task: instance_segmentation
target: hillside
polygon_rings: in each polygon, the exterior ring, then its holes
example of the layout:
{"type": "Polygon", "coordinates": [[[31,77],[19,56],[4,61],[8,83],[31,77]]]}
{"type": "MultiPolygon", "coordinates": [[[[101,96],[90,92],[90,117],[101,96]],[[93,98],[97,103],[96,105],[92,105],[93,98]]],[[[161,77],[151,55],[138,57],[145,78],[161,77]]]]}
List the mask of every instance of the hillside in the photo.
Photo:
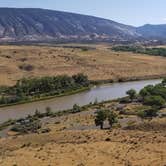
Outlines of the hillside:
{"type": "Polygon", "coordinates": [[[166,34],[165,36],[166,32],[166,24],[160,25],[155,25],[147,24],[143,26],[137,28],[137,32],[148,39],[152,39],[165,40],[166,38],[166,34]]]}
{"type": "Polygon", "coordinates": [[[76,40],[80,41],[83,40],[89,41],[88,40],[100,41],[107,40],[127,40],[137,36],[137,34],[132,26],[129,26],[117,23],[113,21],[95,17],[83,15],[64,12],[48,10],[40,9],[29,9],[7,8],[0,8],[0,41],[62,41],[69,41],[76,40]]]}
{"type": "Polygon", "coordinates": [[[67,42],[69,41],[80,42],[84,41],[85,42],[89,41],[94,42],[100,41],[109,42],[133,42],[137,41],[160,40],[165,40],[166,38],[165,34],[166,30],[166,25],[152,25],[148,24],[140,27],[136,27],[122,24],[110,20],[92,16],[71,13],[44,9],[30,8],[0,8],[0,42],[54,42],[67,42]]]}

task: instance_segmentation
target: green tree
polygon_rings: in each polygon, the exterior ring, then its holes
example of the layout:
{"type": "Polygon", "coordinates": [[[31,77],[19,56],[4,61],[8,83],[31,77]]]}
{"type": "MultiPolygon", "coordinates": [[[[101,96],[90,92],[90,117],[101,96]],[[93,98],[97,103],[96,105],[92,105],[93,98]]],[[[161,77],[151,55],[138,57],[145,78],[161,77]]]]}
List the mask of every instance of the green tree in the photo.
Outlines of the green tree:
{"type": "Polygon", "coordinates": [[[105,110],[101,110],[97,111],[95,119],[95,122],[96,126],[100,126],[100,129],[103,129],[103,125],[105,120],[106,120],[107,116],[107,114],[105,110]]]}
{"type": "Polygon", "coordinates": [[[136,96],[137,93],[136,92],[134,89],[131,89],[127,91],[126,94],[129,95],[130,99],[133,100],[136,96]]]}
{"type": "Polygon", "coordinates": [[[74,79],[75,83],[83,86],[89,86],[89,81],[87,76],[81,73],[80,73],[76,75],[73,75],[72,78],[74,79]]]}
{"type": "Polygon", "coordinates": [[[22,78],[21,80],[17,81],[16,85],[9,87],[0,87],[0,96],[4,95],[5,96],[5,100],[4,102],[4,98],[0,99],[0,104],[3,104],[16,103],[20,101],[43,97],[47,96],[51,96],[59,94],[63,94],[63,93],[72,91],[78,89],[82,87],[88,87],[90,82],[89,83],[88,77],[82,74],[78,74],[73,76],[62,75],[54,77],[50,77],[30,78],[22,78]]]}
{"type": "Polygon", "coordinates": [[[111,127],[112,127],[114,123],[117,123],[117,116],[114,112],[110,111],[107,116],[108,117],[108,121],[111,129],[111,127]]]}
{"type": "Polygon", "coordinates": [[[142,110],[138,112],[137,115],[139,117],[142,119],[144,119],[146,116],[146,112],[142,110]]]}
{"type": "Polygon", "coordinates": [[[150,95],[149,94],[149,93],[146,88],[143,88],[139,93],[139,94],[142,98],[144,100],[146,96],[150,95]]]}

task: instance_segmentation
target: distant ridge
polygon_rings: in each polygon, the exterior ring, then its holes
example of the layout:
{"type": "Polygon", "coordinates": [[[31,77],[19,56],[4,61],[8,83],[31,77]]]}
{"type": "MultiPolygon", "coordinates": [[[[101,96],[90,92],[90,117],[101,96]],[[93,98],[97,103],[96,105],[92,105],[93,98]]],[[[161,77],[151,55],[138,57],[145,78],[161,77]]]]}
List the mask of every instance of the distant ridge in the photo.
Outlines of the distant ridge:
{"type": "Polygon", "coordinates": [[[28,42],[35,41],[40,42],[55,41],[95,41],[93,42],[102,41],[115,41],[119,42],[132,41],[138,40],[143,38],[150,39],[156,38],[159,39],[166,39],[166,25],[159,25],[155,27],[151,25],[147,25],[140,27],[135,27],[118,23],[110,20],[91,16],[71,13],[44,9],[26,8],[0,8],[0,42],[28,42]]]}

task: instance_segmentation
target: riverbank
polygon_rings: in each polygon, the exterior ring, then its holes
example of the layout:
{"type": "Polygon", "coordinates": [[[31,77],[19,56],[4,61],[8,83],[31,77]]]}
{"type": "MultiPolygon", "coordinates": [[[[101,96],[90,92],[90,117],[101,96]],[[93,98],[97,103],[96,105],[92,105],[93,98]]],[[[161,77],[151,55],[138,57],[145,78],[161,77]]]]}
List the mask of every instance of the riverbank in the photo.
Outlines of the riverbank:
{"type": "MultiPolygon", "coordinates": [[[[90,103],[81,107],[77,106],[79,107],[79,111],[78,112],[81,112],[79,113],[86,111],[91,108],[94,107],[98,107],[103,105],[104,104],[115,102],[119,102],[121,100],[126,98],[118,98],[120,99],[110,100],[104,101],[99,103],[95,102],[97,103],[90,103]]],[[[66,110],[62,110],[58,112],[54,112],[51,110],[50,110],[49,115],[50,119],[52,117],[57,117],[66,116],[72,114],[73,114],[78,113],[76,112],[74,113],[73,110],[74,109],[70,109],[66,110]]],[[[1,124],[0,122],[0,131],[3,130],[8,127],[12,125],[20,119],[9,119],[9,120],[1,124]]],[[[38,110],[37,109],[39,116],[41,117],[39,118],[38,116],[39,119],[43,119],[44,117],[48,117],[47,112],[46,110],[44,113],[42,113],[38,110]]],[[[35,118],[36,116],[37,111],[36,113],[35,111],[35,114],[31,115],[32,118],[35,118]]]]}
{"type": "Polygon", "coordinates": [[[91,87],[82,87],[81,89],[75,90],[61,94],[52,96],[46,96],[38,98],[30,99],[31,100],[22,101],[15,103],[0,105],[0,108],[3,108],[13,106],[25,104],[30,103],[41,101],[53,99],[55,98],[67,96],[79,93],[90,90],[91,87]]]}
{"type": "Polygon", "coordinates": [[[42,113],[46,112],[46,107],[50,107],[53,111],[54,112],[58,112],[63,110],[67,110],[72,108],[74,104],[76,104],[80,106],[88,105],[90,103],[98,102],[98,103],[109,100],[113,100],[119,98],[125,97],[126,95],[126,91],[127,91],[132,88],[133,89],[137,90],[137,92],[145,86],[151,84],[156,84],[161,82],[161,80],[148,80],[146,81],[139,81],[122,83],[118,83],[110,84],[99,86],[92,88],[88,91],[83,92],[68,96],[58,97],[54,99],[40,101],[31,103],[27,103],[23,105],[16,105],[8,107],[0,108],[0,123],[2,123],[8,120],[9,119],[15,119],[24,118],[28,116],[29,115],[34,115],[36,110],[38,110],[42,113]]]}
{"type": "Polygon", "coordinates": [[[41,101],[48,100],[60,97],[68,96],[72,95],[86,91],[90,90],[92,87],[96,86],[100,86],[109,84],[118,83],[124,83],[138,81],[145,81],[153,79],[161,79],[166,77],[166,75],[161,75],[163,76],[157,76],[147,77],[149,78],[145,77],[137,77],[130,79],[132,78],[124,79],[117,80],[115,81],[110,79],[106,80],[95,80],[97,81],[90,80],[91,86],[87,87],[83,87],[80,89],[69,92],[64,93],[62,94],[50,96],[46,96],[38,98],[30,99],[31,100],[22,101],[15,103],[0,105],[0,109],[1,108],[12,106],[25,104],[30,103],[41,101]]]}
{"type": "Polygon", "coordinates": [[[155,75],[149,76],[135,77],[129,78],[131,77],[125,78],[121,78],[113,80],[112,79],[102,80],[90,80],[91,83],[95,85],[100,85],[114,83],[121,83],[130,82],[139,81],[143,81],[155,79],[157,80],[158,79],[162,79],[166,78],[166,74],[162,74],[164,75],[155,75]]]}

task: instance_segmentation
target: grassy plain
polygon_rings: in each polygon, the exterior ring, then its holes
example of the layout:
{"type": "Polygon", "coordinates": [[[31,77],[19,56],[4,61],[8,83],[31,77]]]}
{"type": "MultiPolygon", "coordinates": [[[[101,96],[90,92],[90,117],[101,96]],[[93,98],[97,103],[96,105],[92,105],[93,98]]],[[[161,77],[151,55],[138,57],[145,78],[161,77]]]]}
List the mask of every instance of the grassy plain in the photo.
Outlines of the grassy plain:
{"type": "Polygon", "coordinates": [[[142,79],[155,78],[162,76],[166,76],[166,58],[162,57],[158,57],[146,55],[136,54],[125,52],[114,52],[110,49],[110,45],[103,44],[97,45],[81,45],[71,44],[69,45],[31,46],[0,46],[0,85],[11,85],[15,84],[15,82],[23,77],[29,77],[52,76],[64,74],[71,75],[78,73],[83,73],[88,75],[91,80],[111,80],[115,81],[124,80],[142,79]],[[83,48],[88,46],[88,50],[83,48]]]}

